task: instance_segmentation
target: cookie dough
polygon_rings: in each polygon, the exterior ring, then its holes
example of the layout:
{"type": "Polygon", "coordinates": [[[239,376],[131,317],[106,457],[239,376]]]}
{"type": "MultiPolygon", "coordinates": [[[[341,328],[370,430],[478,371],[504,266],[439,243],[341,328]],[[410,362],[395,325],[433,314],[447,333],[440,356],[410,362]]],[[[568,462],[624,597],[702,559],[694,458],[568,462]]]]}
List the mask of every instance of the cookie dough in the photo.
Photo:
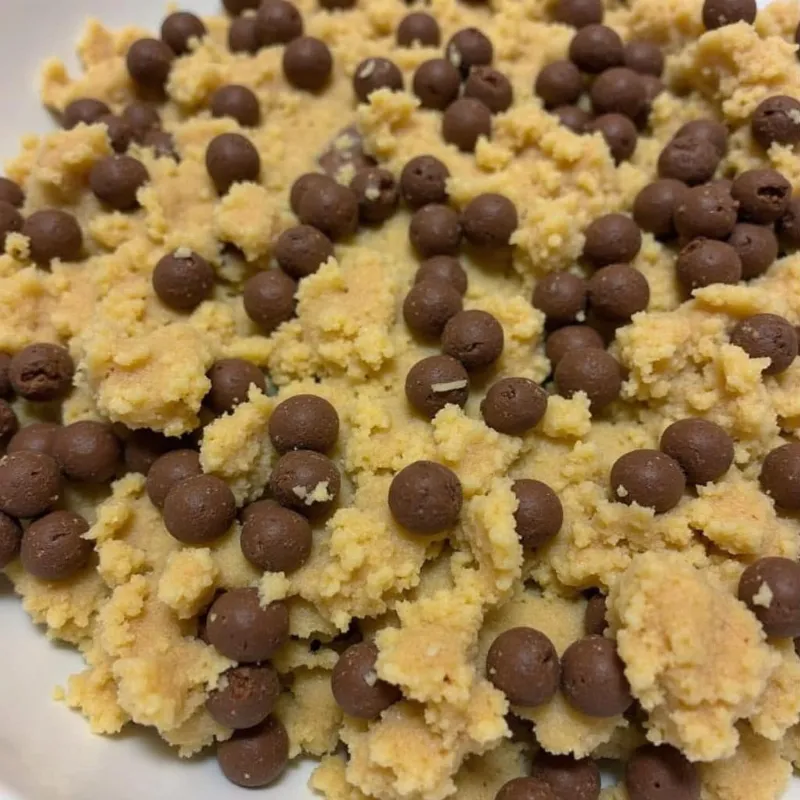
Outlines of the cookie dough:
{"type": "Polygon", "coordinates": [[[432,0],[418,9],[398,0],[226,2],[218,17],[171,14],[158,38],[133,27],[113,32],[91,19],[79,43],[80,74],[53,59],[43,67],[42,101],[64,123],[58,132],[28,135],[0,181],[0,432],[9,454],[0,462],[0,560],[33,620],[81,652],[87,664],[57,695],[98,733],[113,734],[132,724],[152,727],[184,757],[215,748],[225,776],[242,786],[273,784],[289,760],[305,754],[321,759],[309,785],[330,800],[486,800],[513,795],[521,775],[548,799],[575,780],[590,797],[639,800],[647,781],[662,773],[691,800],[778,800],[800,758],[800,662],[791,637],[799,635],[800,427],[800,207],[790,192],[800,184],[800,71],[796,50],[800,5],[780,0],[757,12],[745,0],[590,2],[432,0]],[[633,763],[619,785],[598,790],[592,759],[633,763]]]}

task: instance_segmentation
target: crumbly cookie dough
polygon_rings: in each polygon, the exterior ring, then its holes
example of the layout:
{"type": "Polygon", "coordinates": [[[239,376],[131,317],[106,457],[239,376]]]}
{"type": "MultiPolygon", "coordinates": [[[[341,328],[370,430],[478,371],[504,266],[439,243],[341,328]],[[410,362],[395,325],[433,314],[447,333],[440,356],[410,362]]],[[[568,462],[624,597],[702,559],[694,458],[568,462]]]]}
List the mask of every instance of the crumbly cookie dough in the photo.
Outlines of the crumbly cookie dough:
{"type": "MultiPolygon", "coordinates": [[[[282,73],[282,46],[232,54],[228,46],[229,17],[205,18],[207,32],[173,62],[159,114],[181,160],[135,141],[128,150],[149,173],[134,212],[109,210],[87,188],[93,166],[114,145],[103,123],[25,137],[6,174],[25,188],[24,215],[53,206],[69,211],[81,222],[87,258],[36,267],[29,237],[9,232],[0,262],[0,350],[13,354],[38,341],[64,344],[76,365],[74,385],[61,410],[21,399],[13,405],[22,422],[105,420],[121,434],[143,428],[180,438],[204,425],[199,451],[203,471],[224,481],[240,509],[263,495],[278,457],[266,430],[277,402],[310,393],[331,401],[341,428],[332,457],[343,477],[337,507],[327,519],[312,521],[313,543],[308,561],[294,573],[263,573],[242,557],[240,520],[217,541],[189,548],[170,535],[140,473],[123,474],[107,491],[77,484],[66,489],[61,505],[88,519],[93,562],[67,582],[40,581],[14,561],[6,569],[27,611],[52,637],[76,646],[87,662],[59,694],[97,733],[114,734],[130,723],[152,727],[184,757],[232,736],[204,706],[233,661],[203,641],[200,619],[220,591],[258,587],[263,605],[285,600],[291,638],[270,658],[284,685],[274,713],[288,733],[287,755],[321,758],[310,785],[329,800],[485,800],[526,771],[531,752],[625,759],[646,740],[676,747],[698,766],[703,800],[771,800],[780,796],[800,755],[800,661],[790,640],[766,636],[758,619],[736,596],[744,567],[763,556],[799,557],[797,514],[780,511],[757,483],[764,456],[795,436],[800,422],[800,363],[774,376],[728,339],[731,328],[745,317],[768,312],[800,325],[800,254],[782,254],[763,275],[745,283],[709,285],[687,300],[675,276],[676,247],[645,232],[633,265],[650,285],[646,309],[618,328],[609,350],[625,369],[620,398],[601,413],[585,394],[549,397],[542,419],[521,435],[506,435],[484,424],[480,403],[494,379],[513,376],[543,383],[551,372],[544,314],[529,302],[533,288],[549,274],[580,264],[587,226],[600,215],[629,211],[638,192],[655,178],[659,154],[683,122],[715,118],[731,130],[717,178],[769,165],[800,187],[800,160],[790,145],[758,146],[748,123],[759,102],[777,93],[800,99],[800,78],[794,34],[800,15],[796,2],[779,0],[746,22],[704,32],[700,0],[608,2],[603,20],[624,38],[652,41],[666,54],[665,82],[631,158],[617,163],[600,133],[578,136],[545,109],[531,87],[544,65],[567,56],[574,29],[554,21],[550,2],[431,0],[424,8],[441,27],[441,45],[399,47],[394,32],[409,9],[399,0],[360,0],[349,10],[322,11],[315,0],[297,0],[307,33],[325,41],[333,56],[332,79],[318,94],[291,88],[282,73]],[[333,256],[298,284],[295,314],[267,336],[244,311],[242,285],[271,264],[277,237],[296,222],[288,197],[295,178],[339,159],[338,181],[349,185],[355,166],[341,153],[360,141],[366,153],[397,178],[412,157],[431,154],[447,165],[450,205],[461,211],[479,194],[498,193],[512,201],[519,216],[510,251],[459,253],[469,279],[462,308],[490,312],[502,326],[505,346],[488,373],[473,378],[465,408],[447,404],[431,421],[412,410],[403,384],[411,366],[441,350],[415,338],[403,318],[403,302],[420,263],[409,242],[409,208],[335,243],[333,256]],[[537,709],[513,706],[485,675],[486,652],[499,633],[523,625],[546,633],[560,655],[582,635],[589,588],[608,594],[608,622],[638,708],[609,718],[590,717],[573,708],[560,692],[537,709]],[[411,89],[412,74],[460,29],[474,26],[492,39],[494,62],[513,86],[513,103],[492,118],[492,134],[464,153],[442,139],[440,110],[421,108],[411,89]],[[734,463],[718,481],[686,490],[665,514],[614,500],[608,489],[611,465],[628,451],[656,447],[665,427],[688,416],[711,420],[734,438],[734,463]],[[401,528],[386,503],[393,475],[419,460],[437,461],[457,474],[464,495],[458,523],[448,536],[418,537],[401,528]],[[344,715],[331,692],[331,675],[354,619],[378,651],[373,677],[398,686],[403,697],[371,722],[344,715]],[[163,255],[195,252],[216,274],[213,292],[190,312],[173,311],[154,291],[150,275],[163,255]],[[516,531],[514,480],[542,480],[559,495],[565,517],[557,537],[533,553],[523,551],[516,531]],[[204,162],[209,141],[224,133],[244,133],[261,156],[260,181],[238,183],[220,198],[204,162]],[[229,412],[210,418],[204,405],[212,363],[245,358],[270,377],[229,412]],[[358,64],[371,56],[390,58],[401,71],[406,91],[379,90],[358,105],[351,82],[358,64]],[[217,88],[240,83],[255,92],[262,122],[251,129],[207,111],[217,88]]],[[[42,101],[57,114],[78,98],[96,98],[117,114],[137,98],[125,55],[144,30],[111,31],[92,19],[79,43],[80,75],[51,60],[43,70],[42,101]]],[[[607,800],[629,797],[622,784],[602,790],[607,800]]],[[[321,483],[309,501],[331,497],[321,483]]]]}

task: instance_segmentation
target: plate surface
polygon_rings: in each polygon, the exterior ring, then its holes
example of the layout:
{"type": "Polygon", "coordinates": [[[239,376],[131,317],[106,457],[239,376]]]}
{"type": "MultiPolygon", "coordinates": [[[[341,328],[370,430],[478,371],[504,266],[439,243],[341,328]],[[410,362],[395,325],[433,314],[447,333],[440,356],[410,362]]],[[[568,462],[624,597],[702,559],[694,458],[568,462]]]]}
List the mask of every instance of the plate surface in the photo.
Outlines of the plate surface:
{"type": "MultiPolygon", "coordinates": [[[[93,800],[98,797],[116,800],[170,800],[184,796],[199,800],[243,800],[250,795],[228,783],[220,774],[212,757],[181,761],[154,735],[132,726],[118,738],[93,737],[81,716],[52,701],[52,689],[82,667],[82,659],[69,648],[49,644],[25,615],[8,582],[0,574],[0,624],[4,653],[0,684],[0,800],[93,800]]],[[[86,17],[96,16],[112,28],[134,23],[156,30],[164,13],[164,0],[0,0],[0,108],[0,161],[16,154],[21,134],[47,130],[53,123],[39,103],[36,82],[40,63],[49,56],[59,56],[75,67],[73,48],[86,17]]],[[[309,800],[314,796],[305,786],[312,764],[302,763],[293,767],[275,789],[258,795],[284,800],[309,800]]],[[[202,14],[219,13],[220,0],[183,0],[181,7],[202,14]]],[[[784,800],[800,800],[800,780],[795,779],[784,800]]]]}

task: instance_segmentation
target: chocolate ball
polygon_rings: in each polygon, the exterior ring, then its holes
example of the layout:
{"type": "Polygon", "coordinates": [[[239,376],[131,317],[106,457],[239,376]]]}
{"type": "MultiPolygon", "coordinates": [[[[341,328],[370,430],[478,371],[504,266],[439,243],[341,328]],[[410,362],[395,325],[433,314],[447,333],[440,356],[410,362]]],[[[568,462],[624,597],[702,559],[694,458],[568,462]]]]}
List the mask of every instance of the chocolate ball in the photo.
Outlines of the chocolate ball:
{"type": "Polygon", "coordinates": [[[595,219],[586,230],[583,255],[593,266],[600,267],[611,264],[631,262],[638,253],[641,247],[641,233],[633,220],[625,215],[617,213],[610,213],[595,219]]]}
{"type": "Polygon", "coordinates": [[[563,507],[556,493],[547,485],[541,481],[530,479],[520,479],[513,482],[512,489],[518,501],[518,507],[514,514],[516,531],[525,552],[531,553],[551,540],[557,535],[563,525],[563,507]]]}
{"type": "Polygon", "coordinates": [[[407,162],[401,173],[400,180],[400,191],[407,205],[414,210],[430,204],[443,204],[447,202],[448,196],[446,182],[450,175],[449,170],[440,160],[430,155],[422,155],[414,158],[407,162]]]}
{"type": "Polygon", "coordinates": [[[449,404],[463,408],[466,404],[469,394],[469,376],[462,364],[454,358],[444,355],[436,355],[423,359],[415,364],[408,372],[405,383],[405,393],[410,404],[416,411],[429,419],[433,419],[440,410],[449,404]]]}
{"type": "Polygon", "coordinates": [[[584,392],[589,399],[592,412],[597,413],[617,399],[621,391],[622,377],[620,364],[603,349],[584,348],[569,350],[561,356],[555,369],[554,378],[559,394],[570,397],[579,392],[584,392]]]}
{"type": "Polygon", "coordinates": [[[164,454],[153,462],[147,474],[145,485],[146,491],[152,503],[158,508],[162,508],[171,489],[184,481],[202,474],[199,455],[195,450],[179,449],[164,454]]]}
{"type": "Polygon", "coordinates": [[[166,17],[161,26],[161,38],[178,57],[190,52],[190,42],[194,39],[201,40],[207,33],[206,26],[198,16],[189,12],[181,11],[172,13],[166,17]]]}
{"type": "Polygon", "coordinates": [[[65,476],[71,480],[90,483],[107,483],[113,479],[122,457],[121,444],[108,424],[87,420],[74,423],[58,429],[55,435],[53,445],[53,455],[65,476]]]}
{"type": "Polygon", "coordinates": [[[800,510],[800,443],[793,442],[778,447],[773,450],[765,457],[759,479],[762,490],[773,499],[776,505],[780,508],[792,511],[800,510]]]}
{"type": "Polygon", "coordinates": [[[543,312],[549,322],[559,325],[574,322],[579,319],[585,314],[588,298],[587,281],[582,277],[566,271],[560,271],[547,274],[538,281],[535,287],[532,299],[533,306],[543,312]]]}
{"type": "Polygon", "coordinates": [[[47,268],[54,259],[65,261],[79,261],[83,250],[83,234],[80,226],[72,214],[58,209],[44,209],[32,213],[25,219],[21,233],[30,240],[30,259],[40,267],[47,268]]]}
{"type": "Polygon", "coordinates": [[[46,581],[61,581],[71,578],[87,565],[93,552],[92,542],[83,537],[89,530],[89,523],[80,515],[67,511],[54,511],[31,523],[22,536],[20,558],[24,570],[34,577],[46,581]]]}
{"type": "Polygon", "coordinates": [[[481,413],[487,426],[503,434],[521,436],[537,425],[547,410],[547,393],[535,382],[526,378],[517,378],[511,377],[501,379],[490,387],[481,405],[481,413]]]}
{"type": "Polygon", "coordinates": [[[259,178],[261,169],[261,160],[258,152],[252,143],[245,137],[236,133],[223,133],[214,138],[208,146],[205,158],[207,170],[220,196],[226,194],[235,183],[242,182],[257,182],[259,178]]]}
{"type": "Polygon", "coordinates": [[[409,225],[409,240],[415,250],[421,257],[426,258],[438,255],[454,255],[458,250],[462,235],[462,228],[459,216],[455,211],[447,206],[438,204],[429,204],[414,212],[409,225]]]}
{"type": "Polygon", "coordinates": [[[15,393],[31,401],[44,402],[64,398],[71,388],[74,371],[74,363],[66,348],[51,343],[35,343],[24,348],[12,357],[9,368],[10,381],[15,393]]]}
{"type": "Polygon", "coordinates": [[[399,191],[393,175],[388,170],[378,167],[369,167],[358,171],[350,183],[350,188],[355,195],[358,203],[360,221],[365,224],[376,225],[382,223],[391,217],[396,211],[399,199],[399,191]]]}
{"type": "Polygon", "coordinates": [[[798,337],[796,329],[783,317],[773,314],[756,314],[738,323],[730,334],[730,342],[740,347],[752,358],[770,358],[770,363],[762,370],[765,375],[779,374],[791,366],[798,353],[798,337]]]}
{"type": "Polygon", "coordinates": [[[287,80],[294,88],[310,92],[319,92],[328,84],[333,70],[333,60],[331,52],[327,45],[319,39],[309,36],[301,36],[292,40],[285,48],[282,61],[284,74],[287,80]]]}
{"type": "Polygon", "coordinates": [[[403,315],[406,323],[411,331],[422,337],[435,338],[440,336],[448,320],[462,309],[462,298],[460,293],[451,285],[440,280],[428,280],[416,284],[411,288],[403,303],[403,315]]]}
{"type": "Polygon", "coordinates": [[[297,225],[286,230],[280,235],[274,247],[273,254],[281,269],[292,278],[298,280],[314,273],[334,254],[333,244],[327,236],[317,229],[309,225],[297,225]]]}
{"type": "Polygon", "coordinates": [[[553,19],[557,22],[577,28],[581,28],[585,26],[602,22],[604,12],[602,0],[557,0],[553,10],[553,19]]]}
{"type": "Polygon", "coordinates": [[[376,719],[385,710],[401,698],[401,692],[398,688],[377,677],[375,666],[379,653],[374,643],[362,642],[351,646],[340,655],[331,675],[331,687],[334,698],[341,709],[350,716],[367,720],[376,719]]]}
{"type": "Polygon", "coordinates": [[[359,209],[357,197],[351,189],[331,180],[315,182],[308,191],[301,194],[298,200],[297,215],[301,223],[315,227],[330,239],[335,242],[348,237],[354,233],[358,227],[359,209]]]}
{"type": "Polygon", "coordinates": [[[488,680],[505,694],[510,704],[525,707],[536,707],[548,702],[558,690],[560,671],[559,659],[553,644],[545,634],[531,627],[517,627],[505,631],[496,638],[489,649],[486,661],[486,671],[488,680]]]}
{"type": "Polygon", "coordinates": [[[489,66],[480,66],[472,68],[464,86],[464,96],[476,99],[483,103],[492,113],[500,113],[506,111],[511,105],[513,101],[513,88],[510,81],[504,74],[489,66]]]}
{"type": "Polygon", "coordinates": [[[229,117],[235,120],[243,127],[254,127],[259,125],[261,120],[261,112],[258,98],[252,90],[245,86],[233,84],[228,84],[217,89],[211,97],[209,107],[213,118],[229,117]]]}
{"type": "Polygon", "coordinates": [[[163,94],[175,56],[171,48],[162,41],[150,38],[143,38],[136,41],[130,46],[126,58],[127,69],[132,80],[141,88],[163,94]]]}
{"type": "Polygon", "coordinates": [[[457,258],[445,255],[432,257],[422,262],[414,278],[415,284],[428,280],[441,281],[447,283],[457,290],[459,294],[464,295],[468,287],[468,281],[466,273],[457,258]]]}
{"type": "Polygon", "coordinates": [[[295,315],[297,284],[278,268],[257,273],[246,281],[243,288],[243,304],[248,317],[260,327],[263,333],[268,335],[295,315]]]}
{"type": "Polygon", "coordinates": [[[339,416],[333,405],[327,400],[319,396],[308,394],[299,394],[284,400],[276,406],[269,420],[268,429],[272,444],[280,454],[293,450],[312,450],[324,453],[330,450],[335,446],[339,433],[339,416]]]}
{"type": "Polygon", "coordinates": [[[275,498],[281,505],[294,510],[306,516],[322,516],[332,509],[337,502],[341,486],[341,479],[339,471],[333,461],[324,455],[311,450],[296,450],[285,453],[274,466],[270,479],[270,487],[275,498]]]}
{"type": "Polygon", "coordinates": [[[7,446],[7,453],[14,453],[27,450],[52,456],[56,432],[61,428],[56,423],[32,423],[22,428],[13,435],[7,446]]]}
{"type": "Polygon", "coordinates": [[[787,558],[777,557],[765,557],[757,560],[748,566],[741,575],[738,587],[738,598],[747,605],[759,620],[767,636],[782,637],[800,637],[800,564],[787,558]]]}
{"type": "Polygon", "coordinates": [[[624,61],[624,46],[620,37],[614,30],[601,24],[591,24],[583,27],[573,36],[569,48],[569,58],[581,71],[593,74],[599,74],[610,68],[622,65],[624,61]]]}
{"type": "Polygon", "coordinates": [[[737,223],[726,242],[733,247],[739,257],[742,267],[742,279],[747,280],[757,277],[765,273],[778,256],[779,248],[777,236],[771,226],[755,225],[747,223],[737,223]]]}
{"type": "Polygon", "coordinates": [[[787,210],[792,194],[792,186],[784,176],[772,169],[755,169],[743,172],[734,179],[731,190],[732,197],[739,203],[739,216],[743,220],[759,224],[770,224],[777,221],[787,210]]]}
{"type": "Polygon", "coordinates": [[[738,255],[732,246],[726,243],[708,239],[695,239],[681,250],[676,261],[676,272],[679,281],[687,293],[716,283],[735,284],[742,278],[742,266],[738,255]]]}
{"type": "Polygon", "coordinates": [[[712,30],[742,21],[751,24],[755,21],[757,10],[756,0],[704,0],[702,11],[702,19],[706,30],[712,30]]]}
{"type": "Polygon", "coordinates": [[[657,746],[648,744],[635,751],[626,766],[624,784],[631,800],[699,800],[701,796],[701,782],[695,766],[686,759],[681,752],[669,745],[664,744],[657,746]]]}
{"type": "Polygon", "coordinates": [[[396,32],[396,40],[398,45],[402,47],[412,47],[415,42],[424,47],[439,47],[441,34],[438,23],[434,17],[429,14],[421,12],[414,12],[404,17],[398,26],[396,32]]]}
{"type": "Polygon", "coordinates": [[[601,777],[600,770],[596,763],[588,758],[578,759],[565,755],[553,755],[542,750],[534,759],[531,768],[531,775],[551,787],[557,798],[570,798],[570,800],[599,800],[601,788],[601,777]]]}
{"type": "Polygon", "coordinates": [[[562,656],[561,687],[569,703],[575,708],[588,716],[605,718],[621,714],[630,707],[633,701],[624,670],[625,666],[618,654],[615,643],[611,640],[600,636],[586,636],[570,645],[562,656]]]}
{"type": "Polygon", "coordinates": [[[480,137],[491,138],[492,127],[491,112],[483,103],[472,97],[462,97],[449,105],[444,114],[442,122],[442,136],[447,143],[455,145],[461,152],[474,152],[480,137]]]}
{"type": "Polygon", "coordinates": [[[358,100],[362,103],[368,102],[369,97],[372,92],[382,89],[388,89],[392,91],[402,91],[404,87],[402,73],[395,63],[388,59],[381,57],[372,57],[364,60],[356,68],[353,79],[353,89],[358,100]]]}
{"type": "Polygon", "coordinates": [[[662,75],[664,64],[664,56],[660,47],[652,42],[641,40],[633,40],[625,43],[624,54],[624,61],[626,66],[638,73],[658,77],[662,75]]]}
{"type": "Polygon", "coordinates": [[[628,117],[620,114],[612,113],[603,115],[588,122],[586,126],[587,133],[599,132],[603,137],[616,164],[631,157],[636,150],[638,133],[634,124],[628,117]]]}
{"type": "Polygon", "coordinates": [[[459,312],[450,318],[444,328],[441,339],[443,353],[459,360],[467,371],[480,370],[490,366],[501,356],[504,345],[504,333],[502,327],[495,317],[485,311],[474,309],[459,312]]]}
{"type": "Polygon", "coordinates": [[[767,150],[773,143],[790,146],[800,141],[800,102],[796,99],[783,94],[764,99],[756,108],[751,119],[751,129],[753,137],[758,144],[767,150]]]}
{"type": "Polygon", "coordinates": [[[434,535],[450,529],[458,522],[463,501],[462,487],[458,478],[449,468],[431,461],[420,460],[415,462],[404,468],[394,476],[388,494],[388,502],[392,515],[397,523],[410,532],[423,535],[434,535]]]}
{"type": "Polygon", "coordinates": [[[282,723],[276,717],[268,717],[261,725],[245,730],[236,731],[230,739],[217,743],[217,759],[224,776],[234,784],[247,788],[259,788],[274,782],[284,772],[289,760],[289,737],[282,723]]]}
{"type": "Polygon", "coordinates": [[[713,143],[697,135],[686,135],[672,139],[664,148],[659,156],[657,165],[659,177],[677,180],[691,186],[705,183],[713,177],[721,157],[713,143]]]}
{"type": "Polygon", "coordinates": [[[693,485],[704,485],[720,478],[729,470],[734,458],[734,443],[729,434],[717,424],[706,420],[694,418],[687,418],[673,423],[665,429],[660,441],[660,449],[679,464],[688,482],[693,485]]]}
{"type": "Polygon", "coordinates": [[[22,536],[23,534],[22,529],[16,520],[6,514],[0,512],[0,569],[3,569],[15,560],[19,554],[22,536]]]}
{"type": "Polygon", "coordinates": [[[265,47],[281,44],[286,44],[302,36],[304,27],[301,13],[294,4],[285,0],[272,0],[260,4],[254,19],[255,30],[260,46],[265,47]]]}
{"type": "Polygon", "coordinates": [[[577,102],[583,92],[584,84],[579,68],[570,60],[559,60],[546,65],[539,73],[534,84],[534,91],[542,100],[546,108],[554,108],[565,105],[571,105],[577,102]]]}
{"type": "Polygon", "coordinates": [[[473,246],[486,249],[498,249],[509,245],[511,237],[518,226],[519,221],[516,206],[507,198],[497,193],[485,193],[477,196],[468,203],[461,215],[461,223],[465,239],[473,246]]]}
{"type": "Polygon", "coordinates": [[[602,72],[592,84],[590,94],[593,110],[598,115],[609,113],[619,113],[634,119],[644,110],[646,102],[644,83],[636,72],[626,67],[613,67],[602,72]]]}
{"type": "Polygon", "coordinates": [[[305,517],[289,509],[283,508],[273,501],[265,500],[249,505],[243,522],[240,543],[243,555],[253,566],[264,571],[290,573],[300,568],[310,557],[312,546],[312,530],[305,517]]]}
{"type": "Polygon", "coordinates": [[[629,452],[617,459],[612,468],[610,478],[611,492],[614,499],[627,505],[635,503],[646,508],[651,508],[657,513],[663,513],[675,507],[681,501],[687,480],[677,460],[658,450],[641,449],[629,452]]]}
{"type": "Polygon", "coordinates": [[[493,57],[493,45],[486,35],[474,27],[468,27],[459,31],[452,36],[445,49],[447,60],[460,70],[463,76],[468,76],[472,68],[491,64],[493,57]]]}
{"type": "Polygon", "coordinates": [[[103,118],[111,114],[111,110],[105,102],[95,98],[84,97],[73,100],[64,108],[61,117],[61,122],[64,129],[71,130],[79,124],[91,125],[99,122],[103,118]]]}
{"type": "Polygon", "coordinates": [[[232,491],[223,480],[213,475],[198,475],[179,482],[170,489],[165,499],[163,508],[164,524],[170,534],[184,544],[201,545],[215,541],[226,533],[234,522],[236,514],[236,501],[232,491]]]}
{"type": "Polygon", "coordinates": [[[276,671],[270,664],[235,667],[228,670],[220,676],[219,685],[209,696],[206,702],[206,708],[214,720],[222,726],[236,730],[252,728],[263,722],[273,710],[281,690],[280,680],[276,671]]]}
{"type": "Polygon", "coordinates": [[[246,360],[237,358],[228,358],[216,361],[212,366],[207,374],[211,384],[210,389],[204,400],[205,404],[215,413],[219,414],[228,413],[234,410],[236,406],[247,400],[249,389],[252,384],[262,392],[266,392],[266,382],[263,374],[257,366],[246,360]]]}
{"type": "Polygon", "coordinates": [[[168,253],[159,260],[153,272],[152,279],[154,291],[163,304],[176,311],[192,311],[203,302],[212,296],[215,282],[215,273],[213,267],[199,254],[188,250],[185,252],[168,253]]]}
{"type": "Polygon", "coordinates": [[[600,317],[617,322],[627,322],[634,314],[646,310],[650,299],[650,291],[648,282],[641,272],[626,264],[612,264],[598,270],[588,282],[588,297],[591,308],[600,317]]]}
{"type": "Polygon", "coordinates": [[[588,348],[605,349],[605,344],[601,335],[593,328],[587,325],[569,325],[555,331],[548,336],[545,345],[545,354],[550,361],[554,369],[567,352],[588,348]]]}
{"type": "Polygon", "coordinates": [[[652,233],[657,239],[668,239],[676,234],[674,219],[676,210],[683,200],[688,191],[687,186],[680,181],[669,178],[655,181],[644,187],[638,194],[634,201],[633,210],[633,219],[642,230],[652,233]]]}

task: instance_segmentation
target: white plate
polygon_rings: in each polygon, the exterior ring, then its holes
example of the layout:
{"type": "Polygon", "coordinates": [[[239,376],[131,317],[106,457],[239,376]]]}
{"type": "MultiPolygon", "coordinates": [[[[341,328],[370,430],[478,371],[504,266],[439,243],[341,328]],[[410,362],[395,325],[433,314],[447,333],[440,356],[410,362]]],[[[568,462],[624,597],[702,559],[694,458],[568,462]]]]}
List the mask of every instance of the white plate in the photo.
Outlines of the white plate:
{"type": "MultiPolygon", "coordinates": [[[[7,581],[0,575],[0,635],[3,663],[0,672],[0,800],[142,800],[173,800],[183,796],[198,800],[243,800],[248,793],[229,784],[220,774],[212,757],[181,761],[156,736],[131,725],[120,737],[108,738],[91,735],[82,717],[51,700],[53,688],[82,667],[82,659],[69,648],[49,644],[24,614],[7,581]]],[[[50,56],[62,57],[76,67],[72,49],[87,16],[96,16],[112,27],[135,23],[156,30],[164,13],[164,0],[0,0],[0,160],[17,153],[19,136],[25,132],[45,130],[53,124],[39,102],[35,81],[41,61],[50,56]]],[[[286,800],[308,800],[314,796],[305,786],[311,765],[306,763],[293,767],[269,796],[286,800]]],[[[221,0],[184,0],[182,7],[203,14],[218,13],[221,0]]],[[[795,779],[785,800],[800,800],[800,780],[795,779]]]]}

